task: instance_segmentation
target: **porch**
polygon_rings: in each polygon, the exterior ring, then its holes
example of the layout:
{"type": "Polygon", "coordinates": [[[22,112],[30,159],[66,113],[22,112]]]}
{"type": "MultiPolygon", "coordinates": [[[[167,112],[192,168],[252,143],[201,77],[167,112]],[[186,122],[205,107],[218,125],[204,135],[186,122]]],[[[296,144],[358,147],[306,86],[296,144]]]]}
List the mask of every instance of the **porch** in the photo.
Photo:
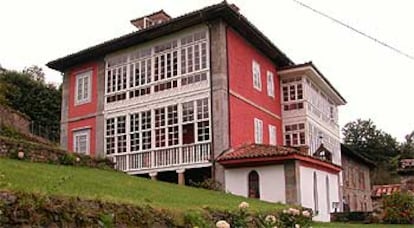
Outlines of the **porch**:
{"type": "Polygon", "coordinates": [[[166,171],[178,170],[194,168],[208,167],[212,165],[211,160],[211,143],[197,143],[179,146],[134,152],[130,152],[119,154],[108,155],[115,163],[116,169],[120,170],[129,174],[141,174],[166,171]]]}

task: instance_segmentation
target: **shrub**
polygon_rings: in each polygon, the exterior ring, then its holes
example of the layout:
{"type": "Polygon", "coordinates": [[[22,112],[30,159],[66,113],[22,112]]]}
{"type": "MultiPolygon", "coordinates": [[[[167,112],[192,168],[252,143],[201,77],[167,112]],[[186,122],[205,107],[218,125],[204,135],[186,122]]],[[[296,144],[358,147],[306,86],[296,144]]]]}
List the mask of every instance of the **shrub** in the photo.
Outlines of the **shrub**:
{"type": "Polygon", "coordinates": [[[184,223],[185,223],[187,227],[194,227],[205,228],[209,228],[213,226],[210,222],[208,222],[204,215],[199,211],[189,211],[184,214],[184,223]]]}
{"type": "Polygon", "coordinates": [[[312,222],[312,211],[309,209],[302,209],[290,208],[286,210],[284,210],[278,214],[278,218],[277,227],[299,227],[303,228],[310,227],[312,222]]]}
{"type": "Polygon", "coordinates": [[[390,224],[414,224],[414,196],[408,193],[395,193],[384,197],[383,202],[383,222],[390,224]]]}
{"type": "Polygon", "coordinates": [[[60,157],[59,156],[60,164],[67,165],[74,165],[76,161],[76,156],[74,154],[68,153],[64,153],[66,154],[62,154],[64,155],[60,157]]]}
{"type": "Polygon", "coordinates": [[[353,222],[368,223],[372,221],[374,219],[371,212],[337,212],[331,214],[331,221],[338,222],[347,222],[351,221],[353,222]]]}
{"type": "Polygon", "coordinates": [[[201,188],[209,190],[220,191],[222,191],[222,184],[211,178],[208,178],[203,181],[199,182],[194,182],[190,180],[190,185],[194,187],[201,188]]]}

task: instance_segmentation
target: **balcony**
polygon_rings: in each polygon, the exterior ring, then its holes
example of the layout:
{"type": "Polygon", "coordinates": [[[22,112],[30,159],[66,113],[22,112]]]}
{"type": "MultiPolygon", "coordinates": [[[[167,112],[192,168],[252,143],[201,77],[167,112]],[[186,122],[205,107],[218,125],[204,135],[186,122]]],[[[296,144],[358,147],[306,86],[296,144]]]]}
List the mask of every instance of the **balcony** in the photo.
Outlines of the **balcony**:
{"type": "Polygon", "coordinates": [[[211,165],[211,143],[197,143],[187,145],[144,151],[116,154],[108,156],[110,158],[115,162],[117,169],[130,174],[141,174],[158,171],[165,171],[178,169],[207,167],[211,165]]]}

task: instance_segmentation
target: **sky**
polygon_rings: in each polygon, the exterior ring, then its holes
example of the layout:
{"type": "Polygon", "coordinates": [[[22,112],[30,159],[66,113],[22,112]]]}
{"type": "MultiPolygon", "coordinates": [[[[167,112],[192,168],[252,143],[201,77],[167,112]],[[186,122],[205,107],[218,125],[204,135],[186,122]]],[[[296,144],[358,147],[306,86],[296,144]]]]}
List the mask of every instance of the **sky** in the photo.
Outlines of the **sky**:
{"type": "MultiPolygon", "coordinates": [[[[378,127],[402,141],[405,135],[414,130],[414,60],[408,58],[394,52],[299,5],[292,0],[233,0],[227,2],[236,4],[242,13],[280,49],[296,63],[312,61],[349,103],[340,107],[339,120],[341,128],[345,124],[358,118],[365,119],[371,118],[378,127]]],[[[60,84],[63,78],[59,72],[49,69],[44,65],[49,61],[131,32],[136,29],[128,22],[132,19],[163,9],[173,17],[175,17],[221,1],[219,0],[66,0],[3,0],[1,4],[0,23],[0,63],[5,69],[21,70],[26,66],[37,65],[43,68],[46,74],[46,81],[60,84]]],[[[305,3],[409,54],[414,57],[414,31],[413,27],[414,17],[414,1],[408,0],[378,1],[372,0],[300,0],[305,3]]]]}

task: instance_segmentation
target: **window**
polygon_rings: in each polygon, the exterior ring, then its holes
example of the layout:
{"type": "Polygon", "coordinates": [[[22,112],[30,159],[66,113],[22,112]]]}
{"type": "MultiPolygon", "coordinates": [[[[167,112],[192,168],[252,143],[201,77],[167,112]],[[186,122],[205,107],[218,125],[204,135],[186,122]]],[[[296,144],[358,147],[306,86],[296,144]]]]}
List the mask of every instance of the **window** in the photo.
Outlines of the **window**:
{"type": "Polygon", "coordinates": [[[118,116],[120,117],[110,118],[106,120],[106,133],[105,137],[106,141],[106,154],[108,155],[116,153],[123,153],[127,152],[127,141],[126,120],[126,116],[118,116]]]}
{"type": "Polygon", "coordinates": [[[118,102],[123,100],[137,98],[183,86],[187,86],[207,81],[209,75],[208,68],[208,40],[207,31],[203,30],[186,35],[178,39],[174,39],[163,42],[151,47],[137,49],[121,56],[110,57],[106,61],[106,77],[105,81],[106,89],[105,97],[106,103],[118,102]]]}
{"type": "Polygon", "coordinates": [[[209,98],[204,98],[179,104],[175,104],[151,110],[147,110],[139,112],[131,113],[125,116],[119,116],[106,119],[105,132],[105,150],[107,155],[129,152],[134,152],[145,151],[156,148],[174,147],[180,144],[185,145],[200,142],[205,142],[211,139],[210,127],[209,98]]]}
{"type": "Polygon", "coordinates": [[[326,190],[326,196],[327,210],[328,215],[330,212],[330,193],[329,182],[329,178],[327,175],[325,180],[326,190]]]}
{"type": "Polygon", "coordinates": [[[73,134],[73,148],[74,152],[78,153],[83,154],[89,155],[90,153],[89,148],[90,150],[90,144],[89,140],[90,136],[90,131],[88,128],[87,130],[83,130],[75,131],[73,134]]]}
{"type": "Polygon", "coordinates": [[[303,99],[303,87],[301,83],[300,82],[296,82],[288,84],[283,84],[282,89],[283,101],[285,102],[301,100],[303,99]]]}
{"type": "Polygon", "coordinates": [[[299,123],[297,124],[285,125],[285,135],[284,133],[285,141],[285,145],[290,146],[306,145],[305,144],[305,127],[304,123],[299,123]]]}
{"type": "Polygon", "coordinates": [[[260,144],[264,143],[263,142],[263,121],[259,119],[255,118],[254,121],[254,129],[255,139],[255,143],[260,144]]]}
{"type": "Polygon", "coordinates": [[[275,145],[277,144],[276,137],[276,127],[272,125],[269,125],[269,144],[271,145],[275,145]]]}
{"type": "Polygon", "coordinates": [[[179,137],[178,116],[178,112],[177,105],[174,105],[167,107],[167,117],[168,137],[168,146],[171,146],[178,145],[179,141],[179,137]]]}
{"type": "Polygon", "coordinates": [[[259,63],[258,63],[254,60],[253,59],[252,66],[253,83],[254,88],[260,91],[261,91],[261,78],[260,67],[259,63]]]}
{"type": "Polygon", "coordinates": [[[87,103],[91,101],[91,79],[92,71],[88,71],[86,72],[80,73],[76,75],[76,80],[75,105],[77,105],[87,103]]]}
{"type": "Polygon", "coordinates": [[[268,71],[267,72],[267,90],[268,96],[272,97],[273,99],[275,96],[275,91],[274,80],[274,76],[272,72],[268,71]]]}
{"type": "Polygon", "coordinates": [[[206,98],[204,99],[198,100],[196,101],[197,105],[197,127],[198,131],[197,132],[198,136],[198,140],[199,142],[204,141],[206,141],[210,139],[209,128],[209,112],[208,99],[206,98]]]}
{"type": "Polygon", "coordinates": [[[155,146],[159,148],[160,147],[165,147],[166,145],[166,129],[165,112],[165,108],[155,109],[155,146]]]}
{"type": "Polygon", "coordinates": [[[248,175],[248,197],[251,198],[256,198],[260,199],[259,175],[258,174],[256,171],[251,171],[248,175]]]}
{"type": "Polygon", "coordinates": [[[313,174],[313,190],[314,206],[314,210],[316,216],[319,212],[319,209],[318,194],[317,176],[316,172],[315,171],[313,174]]]}

